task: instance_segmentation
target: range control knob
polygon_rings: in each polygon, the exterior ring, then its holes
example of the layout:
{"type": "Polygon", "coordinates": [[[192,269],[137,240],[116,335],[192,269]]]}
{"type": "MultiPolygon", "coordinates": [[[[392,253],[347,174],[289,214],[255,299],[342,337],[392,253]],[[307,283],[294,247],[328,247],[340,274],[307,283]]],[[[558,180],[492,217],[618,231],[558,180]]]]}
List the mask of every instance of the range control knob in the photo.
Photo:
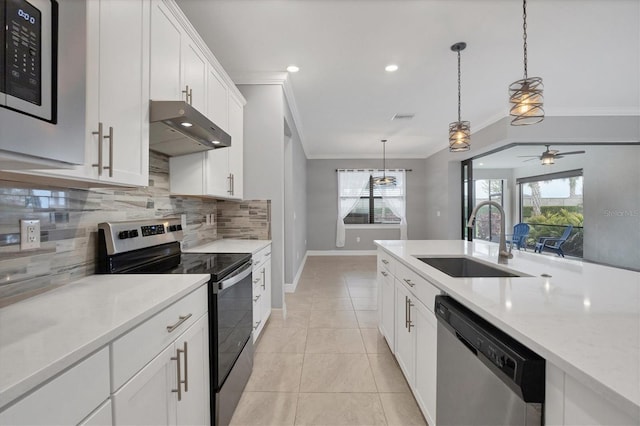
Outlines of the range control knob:
{"type": "Polygon", "coordinates": [[[168,228],[169,232],[175,232],[177,230],[177,226],[175,225],[170,225],[168,228]]]}
{"type": "Polygon", "coordinates": [[[139,236],[138,230],[136,229],[134,229],[129,231],[129,236],[130,238],[134,238],[139,236]]]}
{"type": "Polygon", "coordinates": [[[176,224],[176,228],[178,231],[182,231],[182,226],[183,225],[179,224],[177,226],[176,224]]]}
{"type": "Polygon", "coordinates": [[[119,231],[118,238],[121,239],[126,239],[130,237],[130,232],[128,231],[121,231],[120,233],[119,231]]]}

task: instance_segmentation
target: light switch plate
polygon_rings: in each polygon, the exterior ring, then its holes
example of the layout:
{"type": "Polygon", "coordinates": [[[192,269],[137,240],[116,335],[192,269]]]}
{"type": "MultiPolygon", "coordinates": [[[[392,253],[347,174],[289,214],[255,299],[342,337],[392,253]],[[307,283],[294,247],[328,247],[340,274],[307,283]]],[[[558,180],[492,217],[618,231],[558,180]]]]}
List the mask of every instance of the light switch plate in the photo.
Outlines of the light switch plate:
{"type": "Polygon", "coordinates": [[[40,247],[40,220],[31,220],[21,219],[20,221],[21,235],[21,250],[36,249],[40,247]]]}

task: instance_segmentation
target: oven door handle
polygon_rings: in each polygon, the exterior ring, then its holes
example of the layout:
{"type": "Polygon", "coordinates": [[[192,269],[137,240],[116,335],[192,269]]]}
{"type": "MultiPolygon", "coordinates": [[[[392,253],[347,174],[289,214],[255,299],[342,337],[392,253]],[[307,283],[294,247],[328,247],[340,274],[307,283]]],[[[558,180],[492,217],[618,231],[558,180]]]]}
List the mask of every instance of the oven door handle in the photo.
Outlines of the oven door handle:
{"type": "Polygon", "coordinates": [[[223,290],[228,288],[236,284],[252,274],[252,263],[253,262],[249,261],[242,266],[229,277],[219,282],[219,290],[223,290]]]}

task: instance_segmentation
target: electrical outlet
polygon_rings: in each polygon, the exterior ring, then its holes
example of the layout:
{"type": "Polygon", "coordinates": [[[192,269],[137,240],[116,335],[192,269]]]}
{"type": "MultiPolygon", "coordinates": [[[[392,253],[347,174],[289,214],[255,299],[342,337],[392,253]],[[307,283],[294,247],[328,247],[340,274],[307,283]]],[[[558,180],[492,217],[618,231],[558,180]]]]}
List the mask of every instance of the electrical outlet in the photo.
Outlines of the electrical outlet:
{"type": "Polygon", "coordinates": [[[40,247],[40,220],[28,220],[24,219],[20,220],[21,236],[21,250],[36,249],[40,247]]]}
{"type": "Polygon", "coordinates": [[[358,235],[356,238],[356,242],[359,243],[360,242],[360,238],[358,235]]]}

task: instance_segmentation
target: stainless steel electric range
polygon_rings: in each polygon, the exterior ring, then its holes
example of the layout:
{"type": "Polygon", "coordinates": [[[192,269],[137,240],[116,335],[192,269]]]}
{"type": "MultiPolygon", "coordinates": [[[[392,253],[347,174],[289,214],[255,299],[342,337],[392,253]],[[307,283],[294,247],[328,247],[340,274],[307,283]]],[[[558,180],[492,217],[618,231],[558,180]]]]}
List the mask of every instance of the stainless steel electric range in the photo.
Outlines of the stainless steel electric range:
{"type": "Polygon", "coordinates": [[[217,425],[228,425],[245,386],[251,374],[253,365],[252,320],[252,277],[251,254],[225,253],[181,253],[180,243],[183,233],[180,218],[171,218],[121,222],[99,223],[97,273],[124,274],[210,274],[208,285],[209,321],[211,423],[217,425]]]}

